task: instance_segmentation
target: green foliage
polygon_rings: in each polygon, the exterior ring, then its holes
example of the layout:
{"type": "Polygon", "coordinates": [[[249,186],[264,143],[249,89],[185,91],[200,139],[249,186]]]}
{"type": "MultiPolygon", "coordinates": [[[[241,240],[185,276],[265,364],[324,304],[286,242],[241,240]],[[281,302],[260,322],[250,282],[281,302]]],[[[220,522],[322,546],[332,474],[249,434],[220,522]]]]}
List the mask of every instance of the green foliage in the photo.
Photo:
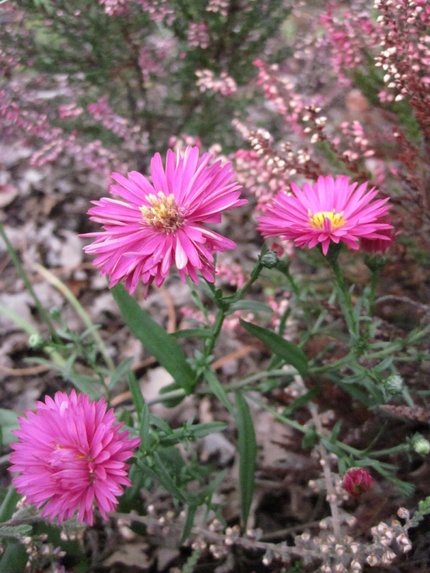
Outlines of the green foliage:
{"type": "Polygon", "coordinates": [[[196,377],[188,362],[181,348],[171,336],[159,325],[155,322],[145,310],[141,308],[135,300],[129,295],[120,283],[112,289],[112,293],[118,305],[124,320],[132,332],[141,342],[150,355],[155,356],[160,363],[172,376],[177,383],[187,394],[190,393],[196,382],[196,377]]]}
{"type": "Polygon", "coordinates": [[[26,569],[26,565],[28,560],[28,556],[25,547],[21,544],[16,542],[12,542],[7,544],[5,550],[3,554],[0,558],[0,573],[11,573],[12,571],[15,573],[25,573],[26,569]]]}
{"type": "Polygon", "coordinates": [[[271,350],[287,364],[291,364],[301,375],[306,375],[308,366],[307,359],[303,351],[295,345],[279,335],[257,325],[241,320],[241,324],[247,331],[269,347],[271,350]]]}
{"type": "Polygon", "coordinates": [[[422,500],[418,503],[418,510],[421,515],[426,515],[430,513],[430,496],[422,500]]]}
{"type": "Polygon", "coordinates": [[[245,398],[237,391],[235,395],[238,432],[239,473],[241,503],[242,523],[243,528],[246,529],[249,514],[253,497],[257,449],[256,439],[254,425],[248,404],[245,398]]]}
{"type": "Polygon", "coordinates": [[[18,428],[18,416],[14,411],[6,409],[0,408],[0,447],[2,448],[9,445],[15,438],[11,432],[18,428]]]}

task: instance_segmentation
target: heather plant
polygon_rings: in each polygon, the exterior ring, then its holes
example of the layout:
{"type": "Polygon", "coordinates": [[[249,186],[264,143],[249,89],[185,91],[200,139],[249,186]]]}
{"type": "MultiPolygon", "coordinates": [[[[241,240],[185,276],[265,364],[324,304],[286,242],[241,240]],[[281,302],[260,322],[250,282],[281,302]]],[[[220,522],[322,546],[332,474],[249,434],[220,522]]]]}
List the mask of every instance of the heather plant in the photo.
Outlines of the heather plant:
{"type": "Polygon", "coordinates": [[[253,74],[252,60],[263,51],[271,58],[279,58],[280,42],[272,40],[289,14],[280,0],[247,3],[187,2],[146,2],[142,1],[112,2],[82,2],[76,7],[67,2],[34,2],[30,0],[18,6],[10,2],[3,7],[2,48],[2,134],[14,141],[27,142],[36,148],[31,159],[34,165],[42,165],[67,155],[104,173],[133,162],[136,168],[145,168],[154,151],[166,149],[171,138],[186,132],[202,138],[208,146],[216,142],[231,148],[238,141],[227,120],[246,107],[248,97],[246,87],[253,74]]]}
{"type": "MultiPolygon", "coordinates": [[[[83,323],[81,329],[71,328],[62,308],[45,308],[1,220],[0,233],[11,261],[32,298],[41,326],[37,330],[14,310],[1,305],[0,312],[28,333],[33,362],[59,372],[58,388],[24,413],[2,411],[3,442],[11,447],[12,484],[4,491],[0,511],[3,548],[0,571],[68,570],[62,558],[69,551],[84,572],[103,567],[89,561],[84,549],[85,531],[115,527],[125,535],[173,539],[187,551],[178,565],[184,571],[197,571],[200,562],[213,561],[218,570],[235,571],[250,554],[262,571],[358,572],[406,561],[414,546],[413,536],[429,512],[428,491],[415,491],[412,468],[424,464],[428,455],[425,363],[428,359],[428,306],[391,288],[390,267],[428,266],[427,240],[428,144],[428,8],[422,1],[376,2],[372,13],[359,2],[328,6],[283,52],[292,55],[281,60],[278,49],[289,36],[275,36],[289,13],[279,2],[158,2],[109,0],[73,7],[42,1],[6,7],[8,43],[1,56],[6,65],[2,132],[11,140],[39,146],[31,158],[34,166],[71,155],[111,177],[110,196],[94,199],[81,233],[83,248],[106,282],[125,328],[170,378],[156,397],[147,398],[131,356],[119,360],[108,346],[108,339],[69,287],[40,263],[32,267],[57,290],[83,323]],[[307,498],[319,500],[302,522],[271,536],[254,519],[257,486],[265,469],[258,459],[263,437],[257,422],[260,411],[270,415],[273,443],[309,461],[308,471],[290,466],[280,487],[306,487],[307,498]],[[203,461],[199,448],[204,437],[226,432],[234,443],[240,513],[228,520],[225,483],[231,469],[203,461]],[[230,374],[217,368],[231,336],[262,352],[248,367],[230,374]],[[188,401],[213,404],[211,420],[189,419],[178,425],[154,408],[160,404],[169,409],[188,401]],[[178,328],[166,328],[150,297],[165,289],[184,316],[178,328]],[[402,303],[420,315],[405,325],[403,314],[384,314],[384,307],[402,303]],[[382,520],[363,516],[382,497],[392,501],[382,520]],[[34,92],[56,84],[53,107],[32,98],[34,92]],[[239,221],[245,237],[252,226],[252,246],[244,254],[233,221],[239,221]],[[266,105],[244,89],[253,79],[266,105]],[[182,285],[187,290],[186,305],[174,300],[182,285]],[[242,137],[250,143],[244,150],[234,143],[242,137]]],[[[293,11],[298,23],[305,12],[306,2],[293,11]]]]}

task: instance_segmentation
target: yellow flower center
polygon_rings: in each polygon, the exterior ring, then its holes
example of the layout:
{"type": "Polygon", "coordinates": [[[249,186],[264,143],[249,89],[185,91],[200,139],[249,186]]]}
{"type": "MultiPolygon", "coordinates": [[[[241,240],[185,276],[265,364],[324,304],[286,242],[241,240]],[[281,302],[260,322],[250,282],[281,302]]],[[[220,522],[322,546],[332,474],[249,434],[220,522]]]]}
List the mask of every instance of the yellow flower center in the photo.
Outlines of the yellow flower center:
{"type": "Polygon", "coordinates": [[[343,216],[343,210],[341,213],[337,213],[334,209],[333,211],[323,211],[313,214],[309,211],[309,223],[313,228],[323,230],[324,228],[324,223],[327,218],[331,222],[331,230],[335,230],[345,225],[346,221],[343,216]]]}
{"type": "Polygon", "coordinates": [[[167,234],[172,233],[182,226],[183,222],[183,217],[181,214],[173,194],[166,196],[163,192],[159,191],[157,195],[153,194],[148,195],[147,198],[152,207],[142,206],[139,208],[146,223],[154,228],[167,234]]]}

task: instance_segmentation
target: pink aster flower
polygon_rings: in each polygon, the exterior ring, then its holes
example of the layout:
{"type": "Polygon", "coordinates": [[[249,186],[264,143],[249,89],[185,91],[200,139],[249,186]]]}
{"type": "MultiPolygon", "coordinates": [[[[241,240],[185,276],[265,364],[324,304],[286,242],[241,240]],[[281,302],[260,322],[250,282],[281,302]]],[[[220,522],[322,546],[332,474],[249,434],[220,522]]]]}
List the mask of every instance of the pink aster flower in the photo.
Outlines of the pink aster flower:
{"type": "Polygon", "coordinates": [[[256,218],[259,222],[258,228],[265,237],[278,237],[294,241],[296,246],[313,248],[320,242],[323,254],[327,254],[331,242],[337,243],[342,242],[352,249],[358,250],[360,239],[390,241],[389,230],[394,228],[384,219],[390,207],[386,204],[389,198],[373,200],[378,192],[374,187],[367,191],[367,183],[357,186],[357,183],[350,183],[349,177],[341,175],[335,179],[330,176],[320,176],[314,185],[305,183],[302,190],[295,184],[291,182],[292,196],[279,191],[267,208],[264,215],[256,218]]]}
{"type": "Polygon", "coordinates": [[[20,428],[14,432],[19,441],[12,444],[11,464],[10,471],[21,473],[12,480],[18,492],[26,497],[27,502],[39,508],[43,506],[41,515],[52,521],[57,518],[60,525],[65,519],[70,519],[76,512],[79,523],[93,524],[93,504],[97,505],[104,520],[108,518],[106,514],[115,509],[124,486],[132,485],[127,476],[128,465],[124,462],[133,455],[133,451],[139,444],[139,438],[129,438],[129,431],[119,431],[123,424],[117,422],[113,409],[106,411],[107,406],[104,398],[92,403],[87,395],[78,394],[73,390],[70,395],[58,391],[53,398],[46,397],[44,402],[37,402],[36,412],[26,411],[26,418],[19,418],[20,428]]]}
{"type": "Polygon", "coordinates": [[[87,253],[97,255],[94,263],[100,270],[102,275],[109,275],[110,287],[125,279],[125,287],[131,294],[135,290],[140,278],[145,285],[145,297],[152,282],[159,286],[163,283],[171,267],[175,265],[183,282],[188,275],[194,283],[198,281],[197,270],[207,281],[214,282],[214,253],[234,248],[234,242],[220,235],[205,225],[221,222],[222,212],[245,204],[246,200],[239,199],[241,185],[230,181],[233,175],[230,162],[222,167],[220,160],[210,166],[211,154],[205,153],[199,159],[199,148],[188,146],[182,156],[168,149],[165,169],[158,153],[151,160],[151,181],[135,170],[129,173],[128,178],[116,173],[111,174],[117,184],[110,187],[110,193],[120,198],[104,198],[93,202],[96,206],[88,210],[91,220],[103,225],[103,230],[83,235],[96,238],[95,242],[83,248],[87,253]]]}

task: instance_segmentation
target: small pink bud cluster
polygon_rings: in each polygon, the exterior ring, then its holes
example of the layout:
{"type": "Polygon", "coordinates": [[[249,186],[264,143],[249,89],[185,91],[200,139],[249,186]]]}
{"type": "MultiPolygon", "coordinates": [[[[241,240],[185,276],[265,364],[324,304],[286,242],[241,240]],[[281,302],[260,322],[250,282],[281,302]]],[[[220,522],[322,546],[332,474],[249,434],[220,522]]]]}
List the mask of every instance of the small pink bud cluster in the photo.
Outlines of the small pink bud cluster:
{"type": "Polygon", "coordinates": [[[168,26],[172,25],[172,24],[175,19],[175,12],[170,3],[169,0],[134,0],[137,5],[141,6],[142,10],[148,14],[152,21],[157,22],[164,22],[168,26]]]}
{"type": "Polygon", "coordinates": [[[428,31],[430,24],[430,9],[427,2],[419,0],[400,0],[394,3],[389,0],[375,0],[375,6],[378,10],[379,14],[377,21],[381,38],[379,42],[379,53],[375,58],[375,65],[383,70],[384,74],[383,78],[387,88],[382,95],[383,99],[398,101],[407,98],[414,109],[416,117],[426,133],[430,135],[430,121],[428,111],[430,104],[430,35],[428,31]]]}
{"type": "Polygon", "coordinates": [[[366,61],[366,55],[365,47],[377,44],[378,40],[377,30],[371,20],[370,15],[361,11],[357,12],[343,12],[337,9],[335,12],[331,6],[328,11],[320,17],[320,21],[325,30],[325,34],[320,43],[322,47],[329,47],[329,52],[330,64],[338,80],[345,85],[351,85],[351,80],[349,71],[353,69],[359,69],[366,61]]]}
{"type": "Polygon", "coordinates": [[[210,91],[220,93],[221,95],[228,96],[235,94],[237,90],[237,85],[234,79],[225,72],[221,72],[220,76],[217,78],[212,70],[206,69],[196,70],[195,74],[198,78],[196,84],[201,92],[210,91]]]}
{"type": "Polygon", "coordinates": [[[127,0],[98,0],[103,7],[106,14],[110,16],[119,16],[127,13],[128,9],[128,4],[127,0]]]}
{"type": "Polygon", "coordinates": [[[278,190],[286,190],[288,186],[282,173],[275,174],[272,169],[267,166],[265,157],[260,157],[254,149],[250,150],[240,149],[235,153],[234,162],[236,175],[239,182],[251,193],[258,199],[258,209],[262,211],[267,203],[278,190]]]}
{"type": "Polygon", "coordinates": [[[296,91],[294,84],[290,78],[285,74],[280,73],[279,65],[275,64],[269,65],[260,59],[256,59],[253,64],[258,68],[258,74],[257,85],[261,86],[265,96],[271,103],[277,112],[284,117],[285,121],[294,132],[302,134],[303,130],[300,124],[301,115],[305,108],[305,104],[302,98],[296,91]]]}
{"type": "Polygon", "coordinates": [[[126,140],[129,142],[136,142],[136,145],[142,141],[142,135],[140,132],[140,128],[138,125],[130,126],[128,120],[114,113],[109,105],[106,97],[99,98],[99,100],[88,105],[87,109],[96,121],[100,122],[104,127],[122,139],[126,140]]]}
{"type": "Polygon", "coordinates": [[[225,17],[228,15],[229,1],[230,0],[209,0],[206,9],[207,12],[219,13],[220,15],[225,17]]]}
{"type": "Polygon", "coordinates": [[[188,41],[189,45],[195,47],[199,47],[205,50],[209,45],[209,40],[208,29],[207,24],[203,23],[199,23],[191,22],[188,28],[188,41]]]}

